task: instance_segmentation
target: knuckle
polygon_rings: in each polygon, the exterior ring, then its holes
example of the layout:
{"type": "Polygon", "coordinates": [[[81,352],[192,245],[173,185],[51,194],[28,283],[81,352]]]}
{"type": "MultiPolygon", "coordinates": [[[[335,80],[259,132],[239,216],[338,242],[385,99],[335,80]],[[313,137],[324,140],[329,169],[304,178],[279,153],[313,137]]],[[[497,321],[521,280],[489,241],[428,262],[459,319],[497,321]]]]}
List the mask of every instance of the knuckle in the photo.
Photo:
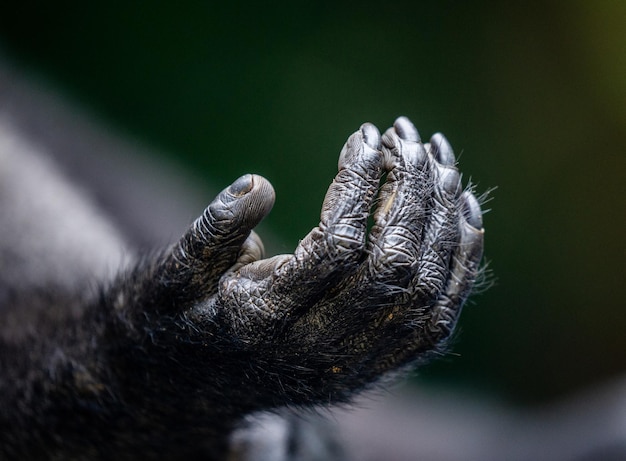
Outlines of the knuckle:
{"type": "Polygon", "coordinates": [[[388,280],[399,286],[407,286],[409,281],[417,269],[417,248],[418,244],[415,240],[413,235],[404,228],[398,226],[394,226],[396,229],[389,235],[385,239],[382,246],[378,247],[374,255],[375,266],[374,267],[378,274],[377,277],[380,280],[388,280]]]}
{"type": "Polygon", "coordinates": [[[437,296],[441,291],[445,281],[450,273],[443,266],[436,264],[430,263],[420,266],[419,275],[414,288],[416,292],[420,294],[422,298],[431,299],[437,296]]]}
{"type": "Polygon", "coordinates": [[[330,253],[334,254],[338,257],[345,256],[349,257],[351,254],[360,252],[364,247],[364,241],[363,237],[364,231],[358,223],[348,222],[343,221],[335,224],[327,228],[327,246],[330,253]]]}

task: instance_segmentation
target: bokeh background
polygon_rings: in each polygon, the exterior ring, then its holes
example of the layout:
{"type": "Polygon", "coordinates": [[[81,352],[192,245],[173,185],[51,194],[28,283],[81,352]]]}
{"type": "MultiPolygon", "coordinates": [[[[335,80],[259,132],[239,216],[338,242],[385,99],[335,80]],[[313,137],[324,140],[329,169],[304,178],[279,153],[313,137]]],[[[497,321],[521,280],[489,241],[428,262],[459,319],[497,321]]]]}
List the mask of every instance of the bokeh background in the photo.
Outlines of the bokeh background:
{"type": "Polygon", "coordinates": [[[626,374],[625,232],[626,110],[626,2],[548,1],[505,2],[393,1],[328,2],[320,1],[257,3],[190,1],[5,2],[0,8],[0,51],[6,59],[93,113],[105,124],[170,156],[219,190],[244,172],[260,172],[273,182],[279,198],[267,224],[280,239],[279,251],[289,252],[317,221],[323,195],[336,170],[337,155],[347,136],[367,120],[385,130],[399,114],[410,116],[424,137],[443,131],[456,149],[466,179],[471,178],[480,192],[495,187],[486,217],[486,256],[496,284],[474,298],[462,317],[453,355],[420,371],[418,382],[466,387],[518,403],[541,403],[626,374]]]}

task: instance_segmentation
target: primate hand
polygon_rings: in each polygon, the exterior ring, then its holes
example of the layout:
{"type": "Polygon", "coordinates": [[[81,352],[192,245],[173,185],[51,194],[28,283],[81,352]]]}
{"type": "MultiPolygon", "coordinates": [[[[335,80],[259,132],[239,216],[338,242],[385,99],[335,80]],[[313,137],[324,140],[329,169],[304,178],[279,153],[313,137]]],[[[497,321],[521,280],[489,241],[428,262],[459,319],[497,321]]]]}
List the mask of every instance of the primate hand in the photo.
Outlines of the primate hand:
{"type": "Polygon", "coordinates": [[[323,201],[320,223],[300,243],[293,254],[263,259],[263,244],[252,230],[271,208],[275,196],[270,184],[260,176],[246,175],[224,190],[176,245],[152,269],[151,288],[144,290],[132,323],[149,335],[157,350],[147,348],[156,366],[164,359],[153,356],[160,351],[184,368],[175,375],[190,373],[197,388],[203,389],[203,375],[210,375],[211,388],[206,390],[236,401],[233,411],[249,411],[290,404],[303,405],[344,401],[391,370],[397,370],[445,347],[476,277],[483,247],[482,215],[478,201],[470,191],[463,191],[452,148],[441,134],[436,134],[425,144],[410,121],[402,116],[382,137],[372,124],[365,124],[346,142],[339,159],[339,170],[323,201]]]}

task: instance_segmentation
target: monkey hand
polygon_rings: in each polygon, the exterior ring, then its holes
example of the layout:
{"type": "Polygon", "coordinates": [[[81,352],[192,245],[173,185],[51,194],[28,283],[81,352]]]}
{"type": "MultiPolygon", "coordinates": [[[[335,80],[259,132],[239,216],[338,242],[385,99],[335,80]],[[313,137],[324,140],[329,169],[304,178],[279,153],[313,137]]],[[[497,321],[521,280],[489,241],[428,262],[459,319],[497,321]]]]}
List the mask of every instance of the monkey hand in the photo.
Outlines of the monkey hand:
{"type": "Polygon", "coordinates": [[[148,374],[154,378],[163,369],[172,383],[182,380],[195,393],[212,392],[235,401],[240,412],[270,408],[288,404],[305,405],[345,401],[389,372],[411,365],[444,348],[476,278],[483,249],[482,213],[476,197],[468,190],[463,191],[452,148],[440,133],[424,144],[412,123],[402,116],[382,137],[375,126],[366,123],[347,140],[339,159],[339,170],[323,201],[320,223],[299,243],[294,253],[263,259],[263,244],[252,230],[269,211],[274,201],[274,190],[266,180],[256,175],[244,175],[219,195],[181,240],[162,257],[142,269],[151,272],[148,298],[136,303],[137,312],[124,314],[144,340],[141,350],[156,367],[148,374]],[[210,389],[202,388],[210,380],[210,389]]]}

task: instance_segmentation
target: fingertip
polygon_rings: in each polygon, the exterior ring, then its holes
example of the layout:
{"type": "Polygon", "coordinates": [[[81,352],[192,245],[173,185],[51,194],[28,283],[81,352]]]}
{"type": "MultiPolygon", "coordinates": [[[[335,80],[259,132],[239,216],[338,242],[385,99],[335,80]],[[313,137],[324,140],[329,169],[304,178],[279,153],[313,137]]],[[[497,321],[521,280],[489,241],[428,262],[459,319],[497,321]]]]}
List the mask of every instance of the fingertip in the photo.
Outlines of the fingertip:
{"type": "Polygon", "coordinates": [[[377,127],[370,123],[364,123],[360,128],[361,133],[364,141],[369,147],[377,151],[381,149],[381,136],[379,131],[377,127]]]}
{"type": "Polygon", "coordinates": [[[275,193],[271,183],[261,176],[254,174],[246,174],[237,179],[216,198],[207,208],[210,219],[228,226],[240,225],[249,229],[253,227],[267,215],[273,206],[275,199],[275,193]]]}
{"type": "Polygon", "coordinates": [[[450,166],[454,165],[455,161],[455,156],[452,148],[450,144],[443,134],[437,133],[431,137],[430,142],[431,153],[440,164],[450,166]]]}
{"type": "Polygon", "coordinates": [[[463,193],[462,200],[462,212],[465,219],[469,225],[478,230],[483,230],[482,211],[480,205],[478,201],[474,195],[471,192],[467,191],[463,193]]]}
{"type": "Polygon", "coordinates": [[[400,116],[395,120],[394,124],[394,128],[399,137],[405,141],[420,142],[420,137],[418,131],[414,125],[408,118],[404,116],[400,116]]]}
{"type": "Polygon", "coordinates": [[[401,116],[396,119],[393,126],[387,130],[383,136],[382,143],[385,147],[383,151],[385,169],[389,171],[394,168],[399,160],[407,163],[419,168],[423,166],[428,156],[421,142],[419,134],[416,128],[413,124],[407,117],[401,116]]]}
{"type": "Polygon", "coordinates": [[[376,170],[381,161],[380,155],[381,149],[381,136],[377,127],[370,123],[364,123],[359,130],[352,134],[345,143],[340,153],[338,161],[338,170],[340,171],[353,165],[358,162],[367,165],[368,169],[372,170],[376,170]]]}

